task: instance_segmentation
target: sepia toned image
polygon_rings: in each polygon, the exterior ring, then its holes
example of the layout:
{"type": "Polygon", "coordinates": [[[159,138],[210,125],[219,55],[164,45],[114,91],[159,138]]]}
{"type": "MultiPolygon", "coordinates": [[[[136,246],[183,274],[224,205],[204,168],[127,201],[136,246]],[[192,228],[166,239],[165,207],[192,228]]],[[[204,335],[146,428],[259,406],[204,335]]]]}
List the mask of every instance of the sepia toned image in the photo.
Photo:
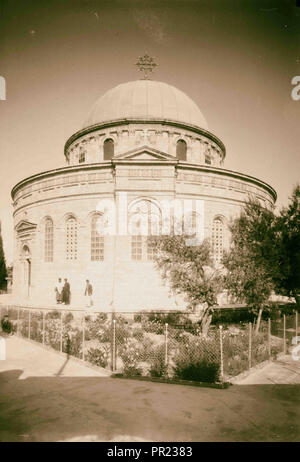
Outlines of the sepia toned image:
{"type": "Polygon", "coordinates": [[[86,0],[16,1],[0,0],[0,335],[0,442],[102,442],[103,457],[128,457],[137,461],[155,457],[195,457],[194,442],[299,442],[300,438],[300,105],[300,4],[295,0],[86,0]]]}

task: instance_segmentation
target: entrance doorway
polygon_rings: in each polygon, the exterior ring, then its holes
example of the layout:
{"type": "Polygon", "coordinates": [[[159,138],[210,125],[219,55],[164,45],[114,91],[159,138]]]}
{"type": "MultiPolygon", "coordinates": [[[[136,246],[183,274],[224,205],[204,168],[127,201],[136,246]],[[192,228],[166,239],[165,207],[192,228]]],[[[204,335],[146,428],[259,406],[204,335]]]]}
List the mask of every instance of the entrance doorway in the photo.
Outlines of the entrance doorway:
{"type": "Polygon", "coordinates": [[[26,295],[28,296],[30,295],[31,277],[31,256],[29,247],[26,245],[24,245],[22,250],[22,254],[24,261],[23,260],[24,276],[24,290],[26,295]]]}

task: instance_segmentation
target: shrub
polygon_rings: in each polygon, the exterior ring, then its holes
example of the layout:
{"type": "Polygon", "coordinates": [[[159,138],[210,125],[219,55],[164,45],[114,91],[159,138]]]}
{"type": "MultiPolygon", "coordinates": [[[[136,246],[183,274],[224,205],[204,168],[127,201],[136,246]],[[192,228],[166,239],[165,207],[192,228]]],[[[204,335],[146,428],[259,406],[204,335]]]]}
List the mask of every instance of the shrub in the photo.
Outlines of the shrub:
{"type": "Polygon", "coordinates": [[[203,382],[214,383],[218,381],[219,377],[220,367],[218,362],[209,362],[206,360],[191,362],[187,364],[180,364],[174,367],[174,373],[175,377],[185,380],[194,380],[198,382],[203,382]]]}
{"type": "Polygon", "coordinates": [[[145,332],[158,334],[159,335],[163,334],[164,330],[164,325],[159,322],[152,320],[154,321],[147,320],[149,319],[145,319],[143,320],[142,321],[142,328],[143,328],[145,332]]]}
{"type": "Polygon", "coordinates": [[[132,330],[129,325],[127,320],[123,317],[119,315],[116,319],[116,340],[119,345],[122,345],[126,343],[128,339],[132,338],[132,330]]]}
{"type": "Polygon", "coordinates": [[[56,310],[51,310],[53,311],[48,312],[46,316],[49,319],[59,319],[60,317],[60,312],[56,310]]]}
{"type": "Polygon", "coordinates": [[[67,312],[69,313],[66,313],[63,319],[63,322],[66,324],[71,322],[74,318],[73,314],[71,312],[67,312]]]}
{"type": "Polygon", "coordinates": [[[133,376],[141,376],[142,374],[142,369],[138,367],[134,366],[126,365],[123,370],[123,374],[128,377],[133,376]]]}
{"type": "Polygon", "coordinates": [[[247,370],[248,366],[248,359],[249,337],[248,332],[241,332],[236,336],[231,335],[230,331],[224,331],[223,340],[223,346],[224,368],[225,373],[231,376],[234,376],[245,370],[247,370]]]}
{"type": "Polygon", "coordinates": [[[165,361],[165,345],[161,344],[151,350],[150,365],[150,375],[153,377],[163,377],[167,375],[167,369],[168,369],[167,365],[165,361]]]}
{"type": "Polygon", "coordinates": [[[173,360],[174,364],[173,369],[175,377],[187,380],[194,380],[212,383],[218,381],[219,377],[220,352],[218,343],[215,337],[209,338],[205,338],[197,337],[185,334],[184,342],[179,342],[173,360]]]}
{"type": "Polygon", "coordinates": [[[138,367],[139,363],[141,362],[141,358],[143,353],[143,346],[138,343],[135,339],[131,338],[127,338],[124,342],[119,348],[119,356],[121,357],[123,364],[123,373],[126,375],[141,375],[142,371],[140,367],[138,367]]]}
{"type": "Polygon", "coordinates": [[[40,342],[42,342],[42,324],[40,320],[35,318],[31,320],[30,331],[30,339],[40,342]]]}
{"type": "Polygon", "coordinates": [[[17,320],[18,318],[18,309],[13,308],[9,308],[9,318],[12,322],[12,320],[17,320]]]}
{"type": "Polygon", "coordinates": [[[86,340],[97,339],[101,342],[107,342],[111,341],[112,335],[112,331],[111,322],[107,320],[107,313],[101,313],[94,319],[89,316],[86,317],[86,328],[85,330],[86,340]]]}
{"type": "Polygon", "coordinates": [[[143,337],[143,339],[139,339],[140,351],[139,349],[140,355],[140,357],[141,361],[145,362],[149,362],[149,358],[151,358],[152,354],[152,349],[154,344],[153,340],[152,340],[147,337],[143,337]]]}
{"type": "Polygon", "coordinates": [[[108,364],[109,356],[110,352],[109,347],[103,346],[101,346],[97,348],[90,348],[87,353],[87,360],[91,363],[101,367],[106,368],[108,364]]]}
{"type": "Polygon", "coordinates": [[[57,350],[60,348],[60,321],[61,320],[50,317],[50,318],[46,319],[45,328],[45,344],[48,345],[57,350]]]}
{"type": "Polygon", "coordinates": [[[143,340],[144,336],[144,330],[140,327],[135,327],[132,329],[132,333],[131,333],[133,337],[139,340],[143,340]]]}
{"type": "Polygon", "coordinates": [[[81,331],[77,328],[73,328],[68,324],[64,326],[63,333],[63,351],[70,355],[77,357],[80,357],[82,353],[82,331],[81,331]]]}
{"type": "Polygon", "coordinates": [[[249,322],[253,322],[256,317],[254,313],[250,309],[245,307],[243,308],[215,309],[212,316],[212,324],[236,324],[249,322]]]}
{"type": "Polygon", "coordinates": [[[22,319],[24,320],[20,320],[20,331],[22,336],[24,337],[28,337],[28,330],[29,324],[27,319],[22,319]]]}
{"type": "Polygon", "coordinates": [[[2,331],[8,334],[12,333],[13,331],[13,325],[9,319],[7,315],[1,319],[1,325],[2,331]]]}

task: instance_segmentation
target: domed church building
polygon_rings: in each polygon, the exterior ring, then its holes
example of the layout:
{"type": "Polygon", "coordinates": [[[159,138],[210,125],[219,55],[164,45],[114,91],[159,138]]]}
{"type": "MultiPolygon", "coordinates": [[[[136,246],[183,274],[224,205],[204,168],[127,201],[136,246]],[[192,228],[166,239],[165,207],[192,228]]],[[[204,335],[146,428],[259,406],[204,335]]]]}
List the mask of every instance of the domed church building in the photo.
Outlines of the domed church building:
{"type": "Polygon", "coordinates": [[[217,136],[209,131],[205,118],[196,104],[185,93],[166,83],[144,79],[121,84],[109,90],[95,102],[82,128],[67,140],[64,151],[66,166],[34,175],[18,183],[12,190],[14,207],[15,247],[13,282],[13,297],[21,303],[55,305],[55,287],[59,278],[67,278],[71,287],[71,306],[84,306],[84,292],[87,279],[93,284],[95,309],[103,311],[172,310],[185,308],[182,299],[171,295],[154,266],[152,250],[148,243],[146,234],[169,233],[182,218],[182,229],[186,231],[185,223],[192,223],[192,235],[195,231],[199,238],[210,237],[215,263],[220,261],[223,251],[229,243],[228,219],[237,215],[249,196],[258,198],[267,207],[276,202],[275,190],[262,181],[244,174],[224,169],[226,153],[223,143],[217,136]]]}

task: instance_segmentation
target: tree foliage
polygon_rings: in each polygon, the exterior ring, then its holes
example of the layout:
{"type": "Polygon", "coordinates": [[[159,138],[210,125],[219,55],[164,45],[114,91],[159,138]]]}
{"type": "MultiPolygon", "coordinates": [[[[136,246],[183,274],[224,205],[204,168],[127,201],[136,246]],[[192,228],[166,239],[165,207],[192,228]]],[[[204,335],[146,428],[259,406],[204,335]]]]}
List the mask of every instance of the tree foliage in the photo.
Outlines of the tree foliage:
{"type": "Polygon", "coordinates": [[[4,252],[3,245],[1,230],[1,221],[0,223],[0,289],[2,289],[2,290],[6,288],[7,281],[6,280],[7,274],[7,270],[6,265],[4,252]]]}
{"type": "Polygon", "coordinates": [[[298,311],[300,311],[300,185],[297,185],[294,189],[288,206],[281,209],[279,217],[277,219],[276,251],[278,256],[278,271],[274,276],[274,280],[277,292],[283,295],[295,298],[298,311]]]}
{"type": "Polygon", "coordinates": [[[230,250],[225,254],[223,262],[226,269],[225,284],[228,290],[237,300],[245,302],[261,315],[262,308],[267,305],[270,295],[273,290],[278,294],[295,298],[298,310],[300,309],[300,301],[299,297],[300,289],[300,188],[298,184],[294,189],[288,206],[282,208],[278,216],[274,214],[273,210],[269,210],[261,206],[257,200],[249,200],[238,218],[233,221],[230,227],[232,242],[230,250]]]}
{"type": "Polygon", "coordinates": [[[209,242],[205,241],[196,246],[188,245],[190,241],[183,235],[164,235],[148,238],[151,244],[154,248],[154,259],[156,263],[156,267],[160,270],[163,280],[167,282],[174,293],[184,295],[190,309],[200,308],[202,332],[206,334],[210,324],[213,306],[217,304],[217,296],[221,289],[222,278],[220,272],[215,269],[212,261],[209,242]]]}
{"type": "MultiPolygon", "coordinates": [[[[223,263],[227,271],[224,280],[225,286],[230,294],[235,297],[236,301],[245,302],[258,315],[260,320],[262,310],[267,304],[271,294],[275,286],[274,281],[274,277],[277,267],[276,262],[277,258],[276,245],[276,219],[273,211],[262,207],[257,200],[250,199],[246,204],[239,217],[234,220],[229,227],[231,232],[231,248],[224,254],[223,263]]],[[[257,327],[259,329],[259,321],[257,327]]]]}

